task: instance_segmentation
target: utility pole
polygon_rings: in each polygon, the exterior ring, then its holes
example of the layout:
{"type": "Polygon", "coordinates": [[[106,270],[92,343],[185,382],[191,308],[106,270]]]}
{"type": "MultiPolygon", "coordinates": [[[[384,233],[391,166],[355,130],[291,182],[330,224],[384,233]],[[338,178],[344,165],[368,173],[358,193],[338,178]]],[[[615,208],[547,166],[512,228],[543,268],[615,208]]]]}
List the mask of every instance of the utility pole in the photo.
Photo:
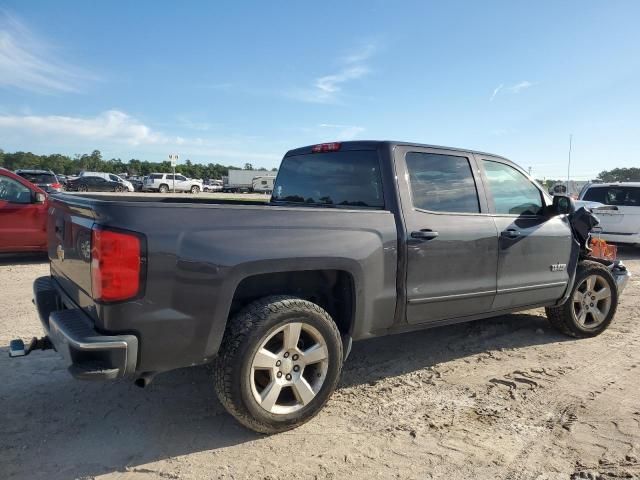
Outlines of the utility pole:
{"type": "Polygon", "coordinates": [[[529,176],[531,176],[532,168],[532,166],[529,166],[528,168],[528,172],[529,176]]]}
{"type": "Polygon", "coordinates": [[[572,134],[570,134],[569,139],[569,152],[568,159],[567,176],[567,180],[566,191],[567,195],[569,195],[570,189],[569,183],[570,179],[570,169],[571,163],[572,143],[572,134]]]}

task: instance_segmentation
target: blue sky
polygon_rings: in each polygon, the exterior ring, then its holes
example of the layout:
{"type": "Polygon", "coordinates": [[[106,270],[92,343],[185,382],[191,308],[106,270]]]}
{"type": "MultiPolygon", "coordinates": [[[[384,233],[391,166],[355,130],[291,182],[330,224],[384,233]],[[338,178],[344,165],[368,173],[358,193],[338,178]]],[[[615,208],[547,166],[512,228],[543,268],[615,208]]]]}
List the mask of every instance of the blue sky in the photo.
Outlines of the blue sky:
{"type": "Polygon", "coordinates": [[[38,153],[85,153],[97,147],[107,157],[159,160],[174,152],[197,162],[274,167],[288,148],[331,140],[392,139],[479,149],[507,156],[540,177],[565,177],[569,134],[574,134],[572,173],[576,179],[589,179],[605,168],[640,165],[640,1],[509,1],[393,2],[389,1],[335,2],[175,2],[163,1],[109,2],[0,0],[0,148],[7,151],[26,150],[38,153]]]}

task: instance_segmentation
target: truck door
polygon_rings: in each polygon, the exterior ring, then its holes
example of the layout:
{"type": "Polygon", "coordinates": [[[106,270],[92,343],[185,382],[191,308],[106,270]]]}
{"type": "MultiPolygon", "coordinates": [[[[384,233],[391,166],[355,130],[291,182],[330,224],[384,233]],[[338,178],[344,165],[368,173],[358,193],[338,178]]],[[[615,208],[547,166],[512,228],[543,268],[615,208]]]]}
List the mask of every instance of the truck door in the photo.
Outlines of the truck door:
{"type": "Polygon", "coordinates": [[[497,293],[493,307],[494,311],[554,301],[563,295],[569,280],[569,267],[573,238],[566,215],[556,216],[545,215],[544,208],[547,202],[540,188],[521,171],[502,159],[479,156],[477,160],[482,172],[489,206],[499,234],[499,247],[497,293]]]}
{"type": "Polygon", "coordinates": [[[488,214],[487,205],[473,155],[462,152],[427,148],[397,146],[395,152],[397,175],[407,239],[406,292],[407,301],[406,318],[411,325],[479,314],[490,311],[495,297],[498,247],[497,233],[494,221],[488,214]]]}

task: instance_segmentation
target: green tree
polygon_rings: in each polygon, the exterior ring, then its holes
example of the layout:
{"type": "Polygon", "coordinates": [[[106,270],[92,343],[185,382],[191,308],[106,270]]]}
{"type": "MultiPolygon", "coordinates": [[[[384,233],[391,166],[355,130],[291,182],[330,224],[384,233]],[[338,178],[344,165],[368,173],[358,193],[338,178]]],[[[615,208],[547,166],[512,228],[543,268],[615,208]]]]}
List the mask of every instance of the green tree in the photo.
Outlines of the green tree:
{"type": "Polygon", "coordinates": [[[613,182],[620,181],[618,182],[631,181],[640,181],[640,168],[634,167],[627,168],[624,167],[620,168],[615,168],[611,170],[607,171],[606,170],[599,173],[597,179],[606,182],[613,182]]]}

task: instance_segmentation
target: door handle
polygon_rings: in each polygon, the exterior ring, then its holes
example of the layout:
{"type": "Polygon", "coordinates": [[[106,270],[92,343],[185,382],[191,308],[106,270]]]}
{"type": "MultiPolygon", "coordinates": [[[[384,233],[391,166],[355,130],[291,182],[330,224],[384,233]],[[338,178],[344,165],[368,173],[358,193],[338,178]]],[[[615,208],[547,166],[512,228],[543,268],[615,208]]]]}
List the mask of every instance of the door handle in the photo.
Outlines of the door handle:
{"type": "Polygon", "coordinates": [[[438,237],[439,233],[437,231],[433,231],[429,229],[423,229],[423,230],[411,232],[411,238],[415,239],[424,240],[430,240],[435,238],[438,237]]]}
{"type": "Polygon", "coordinates": [[[508,229],[506,230],[501,232],[501,236],[509,238],[516,238],[520,236],[520,231],[513,229],[508,229]]]}

